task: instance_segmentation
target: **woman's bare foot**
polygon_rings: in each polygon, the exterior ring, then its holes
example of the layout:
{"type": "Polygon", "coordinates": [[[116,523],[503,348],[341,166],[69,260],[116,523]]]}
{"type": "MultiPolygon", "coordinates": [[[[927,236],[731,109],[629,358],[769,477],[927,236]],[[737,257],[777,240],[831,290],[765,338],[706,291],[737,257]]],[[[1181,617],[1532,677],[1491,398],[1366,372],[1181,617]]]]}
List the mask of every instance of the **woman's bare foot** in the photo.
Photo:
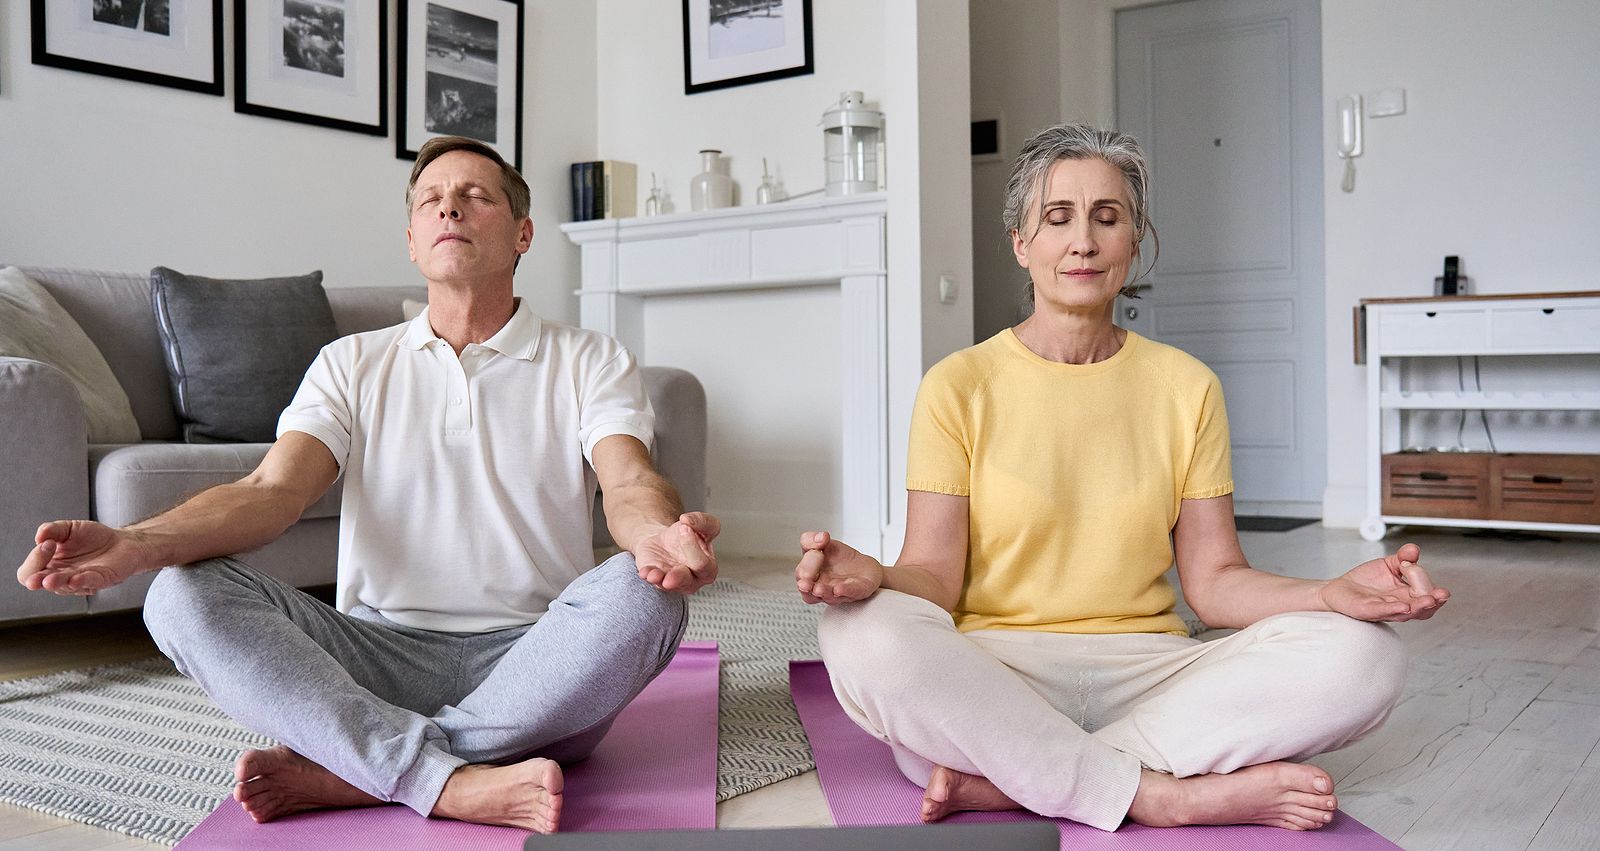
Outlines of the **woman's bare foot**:
{"type": "Polygon", "coordinates": [[[1128,816],[1135,823],[1161,827],[1194,824],[1258,824],[1297,830],[1319,829],[1331,821],[1337,805],[1330,776],[1317,766],[1278,762],[1245,767],[1228,774],[1207,774],[1182,779],[1145,769],[1128,816]]]}
{"type": "Polygon", "coordinates": [[[925,791],[921,809],[921,817],[924,822],[935,822],[954,812],[963,811],[988,811],[1022,809],[1019,804],[1007,796],[985,777],[967,774],[942,766],[935,766],[925,791]]]}
{"type": "Polygon", "coordinates": [[[335,807],[371,806],[382,802],[351,785],[325,768],[282,745],[270,748],[244,751],[235,763],[236,784],[233,795],[255,822],[260,823],[305,810],[335,807]]]}
{"type": "Polygon", "coordinates": [[[510,826],[542,833],[551,833],[557,831],[562,803],[563,775],[557,762],[542,758],[532,758],[521,762],[505,766],[469,765],[457,769],[447,781],[431,815],[478,823],[510,826]]]}

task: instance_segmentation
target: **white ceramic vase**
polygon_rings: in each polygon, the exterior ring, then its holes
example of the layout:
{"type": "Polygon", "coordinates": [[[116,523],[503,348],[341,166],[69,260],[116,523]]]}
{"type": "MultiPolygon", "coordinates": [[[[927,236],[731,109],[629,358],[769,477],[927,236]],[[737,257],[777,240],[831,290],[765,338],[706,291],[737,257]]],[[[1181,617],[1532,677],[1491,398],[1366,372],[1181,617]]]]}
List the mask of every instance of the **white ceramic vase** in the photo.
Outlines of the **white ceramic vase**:
{"type": "Polygon", "coordinates": [[[700,151],[702,172],[692,178],[690,185],[690,198],[691,210],[696,211],[732,207],[733,181],[727,172],[727,162],[722,159],[720,150],[707,149],[700,151]]]}

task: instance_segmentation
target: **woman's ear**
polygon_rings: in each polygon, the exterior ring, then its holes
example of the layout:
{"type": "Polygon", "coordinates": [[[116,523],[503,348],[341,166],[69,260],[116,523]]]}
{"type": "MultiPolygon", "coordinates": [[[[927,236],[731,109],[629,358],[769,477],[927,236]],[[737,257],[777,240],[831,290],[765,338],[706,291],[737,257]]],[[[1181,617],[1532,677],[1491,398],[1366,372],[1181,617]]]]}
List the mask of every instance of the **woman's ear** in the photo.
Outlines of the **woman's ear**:
{"type": "Polygon", "coordinates": [[[1015,258],[1019,265],[1024,269],[1028,268],[1027,249],[1027,243],[1023,238],[1019,229],[1013,229],[1011,233],[1012,245],[1015,258]]]}

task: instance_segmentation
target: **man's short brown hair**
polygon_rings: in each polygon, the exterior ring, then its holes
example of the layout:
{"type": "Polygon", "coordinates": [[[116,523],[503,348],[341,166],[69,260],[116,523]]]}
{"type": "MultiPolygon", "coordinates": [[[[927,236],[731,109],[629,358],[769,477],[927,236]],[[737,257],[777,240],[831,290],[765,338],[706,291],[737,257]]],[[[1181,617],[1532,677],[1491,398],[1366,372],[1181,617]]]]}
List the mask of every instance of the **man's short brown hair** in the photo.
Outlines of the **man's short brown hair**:
{"type": "Polygon", "coordinates": [[[426,167],[441,156],[454,151],[464,151],[482,156],[494,162],[500,168],[502,189],[507,197],[513,216],[518,220],[529,217],[530,191],[526,182],[517,170],[507,163],[493,147],[474,139],[460,136],[440,136],[428,140],[420,149],[406,188],[406,201],[408,217],[411,213],[413,191],[419,176],[426,167]]]}

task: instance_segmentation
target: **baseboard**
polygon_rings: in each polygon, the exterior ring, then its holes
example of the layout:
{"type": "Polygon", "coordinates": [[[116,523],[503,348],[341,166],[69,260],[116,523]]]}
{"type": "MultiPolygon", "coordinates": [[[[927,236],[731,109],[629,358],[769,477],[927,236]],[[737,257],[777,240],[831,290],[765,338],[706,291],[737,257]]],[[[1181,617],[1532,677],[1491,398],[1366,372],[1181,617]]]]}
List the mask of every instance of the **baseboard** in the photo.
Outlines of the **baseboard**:
{"type": "Polygon", "coordinates": [[[1258,500],[1236,500],[1233,508],[1236,515],[1304,518],[1320,518],[1322,506],[1314,501],[1258,500]]]}
{"type": "Polygon", "coordinates": [[[1359,528],[1366,514],[1366,495],[1364,486],[1341,486],[1329,485],[1324,492],[1322,512],[1323,522],[1326,527],[1349,529],[1359,528]]]}

